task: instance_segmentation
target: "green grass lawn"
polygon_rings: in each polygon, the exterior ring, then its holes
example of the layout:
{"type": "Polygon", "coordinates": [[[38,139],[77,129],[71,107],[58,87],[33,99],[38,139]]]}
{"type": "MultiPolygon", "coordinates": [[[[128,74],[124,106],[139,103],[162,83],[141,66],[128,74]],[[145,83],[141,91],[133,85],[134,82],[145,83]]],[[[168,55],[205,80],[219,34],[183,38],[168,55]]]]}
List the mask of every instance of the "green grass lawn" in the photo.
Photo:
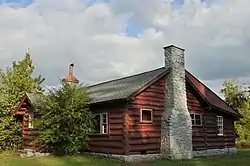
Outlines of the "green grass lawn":
{"type": "Polygon", "coordinates": [[[73,157],[50,157],[24,158],[12,157],[8,155],[0,155],[0,166],[116,166],[120,165],[125,166],[133,166],[131,165],[138,166],[250,166],[250,150],[240,150],[237,155],[223,156],[212,157],[202,158],[196,158],[191,160],[181,161],[177,161],[159,160],[151,162],[143,163],[126,164],[116,160],[98,157],[89,156],[73,157]]]}

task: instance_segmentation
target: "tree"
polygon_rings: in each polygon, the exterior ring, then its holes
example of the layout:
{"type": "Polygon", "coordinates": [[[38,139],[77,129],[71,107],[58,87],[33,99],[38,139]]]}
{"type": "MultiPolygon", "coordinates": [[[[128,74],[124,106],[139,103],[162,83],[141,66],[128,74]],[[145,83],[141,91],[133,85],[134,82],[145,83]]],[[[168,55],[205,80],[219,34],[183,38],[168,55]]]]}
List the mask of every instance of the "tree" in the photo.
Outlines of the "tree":
{"type": "Polygon", "coordinates": [[[247,84],[240,84],[238,79],[236,78],[234,78],[230,80],[226,80],[223,85],[225,87],[221,89],[221,93],[224,95],[225,99],[226,102],[233,108],[237,110],[241,110],[242,107],[244,102],[246,102],[249,98],[248,86],[245,85],[247,84]]]}
{"type": "Polygon", "coordinates": [[[238,136],[237,142],[241,143],[242,142],[249,142],[250,144],[250,103],[249,90],[249,86],[246,84],[240,84],[238,79],[236,78],[229,80],[224,82],[223,87],[221,90],[221,92],[224,96],[225,97],[225,101],[233,108],[241,113],[241,114],[245,117],[235,122],[235,128],[237,133],[239,137],[238,136]]]}
{"type": "Polygon", "coordinates": [[[49,91],[48,95],[44,95],[40,96],[34,106],[35,113],[37,116],[35,123],[35,127],[39,130],[39,136],[35,139],[34,143],[42,143],[45,149],[50,152],[55,154],[74,155],[80,153],[80,151],[86,148],[88,144],[89,135],[93,130],[94,126],[93,121],[93,117],[89,109],[90,98],[88,96],[85,87],[81,85],[69,83],[62,83],[62,87],[58,89],[53,89],[49,91]]]}
{"type": "Polygon", "coordinates": [[[21,139],[21,126],[20,122],[16,121],[14,114],[15,109],[16,110],[21,98],[23,97],[25,93],[39,93],[43,92],[41,85],[45,79],[41,75],[33,78],[32,75],[35,68],[32,62],[31,55],[27,52],[24,59],[20,61],[12,63],[12,67],[7,67],[5,71],[0,69],[0,82],[1,80],[0,89],[0,146],[0,151],[7,150],[15,149],[20,147],[21,139]]]}

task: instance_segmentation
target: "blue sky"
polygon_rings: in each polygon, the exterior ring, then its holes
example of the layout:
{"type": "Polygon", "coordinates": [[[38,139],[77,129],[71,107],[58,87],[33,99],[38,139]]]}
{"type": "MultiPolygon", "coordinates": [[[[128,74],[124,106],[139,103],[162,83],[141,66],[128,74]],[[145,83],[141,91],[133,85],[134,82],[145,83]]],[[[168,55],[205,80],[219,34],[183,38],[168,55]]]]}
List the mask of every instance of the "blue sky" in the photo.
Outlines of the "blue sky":
{"type": "Polygon", "coordinates": [[[25,7],[26,6],[32,3],[34,1],[32,0],[1,0],[0,2],[3,3],[17,3],[25,7]]]}

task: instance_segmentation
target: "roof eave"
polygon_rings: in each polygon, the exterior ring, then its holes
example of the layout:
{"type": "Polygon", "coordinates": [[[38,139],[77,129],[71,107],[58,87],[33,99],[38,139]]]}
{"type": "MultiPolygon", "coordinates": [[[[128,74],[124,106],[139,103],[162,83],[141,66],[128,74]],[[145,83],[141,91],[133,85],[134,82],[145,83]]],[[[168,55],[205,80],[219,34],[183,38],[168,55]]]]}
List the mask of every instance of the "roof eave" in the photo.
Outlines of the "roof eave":
{"type": "MultiPolygon", "coordinates": [[[[243,116],[235,110],[232,108],[232,110],[234,110],[237,114],[232,113],[229,111],[222,108],[216,106],[211,103],[207,100],[205,96],[203,96],[195,86],[190,80],[188,77],[189,76],[185,76],[186,79],[190,84],[202,98],[209,106],[217,109],[221,110],[226,113],[236,117],[239,118],[243,118],[243,116]]],[[[191,73],[188,74],[192,75],[191,73]]],[[[221,100],[224,102],[226,101],[221,100]]]]}
{"type": "Polygon", "coordinates": [[[17,111],[18,112],[20,109],[22,105],[26,98],[29,99],[27,95],[25,94],[21,99],[21,100],[17,107],[14,111],[14,113],[15,115],[17,111]]]}
{"type": "Polygon", "coordinates": [[[232,114],[231,115],[236,117],[239,118],[244,118],[243,114],[242,116],[238,111],[237,114],[232,113],[224,109],[218,107],[214,105],[210,104],[212,108],[220,110],[228,114],[232,114]]]}
{"type": "Polygon", "coordinates": [[[117,98],[119,99],[115,99],[100,101],[94,102],[90,102],[90,105],[101,104],[106,104],[118,101],[127,101],[127,98],[117,98]]]}

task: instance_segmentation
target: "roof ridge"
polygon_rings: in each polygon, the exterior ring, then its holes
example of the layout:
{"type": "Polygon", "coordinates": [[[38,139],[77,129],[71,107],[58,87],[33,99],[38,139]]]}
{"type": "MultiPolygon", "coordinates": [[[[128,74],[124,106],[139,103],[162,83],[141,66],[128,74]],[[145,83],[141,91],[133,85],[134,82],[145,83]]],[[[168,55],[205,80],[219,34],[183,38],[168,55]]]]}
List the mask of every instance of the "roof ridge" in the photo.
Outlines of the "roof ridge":
{"type": "Polygon", "coordinates": [[[148,70],[148,71],[135,74],[119,78],[113,79],[106,81],[94,84],[86,87],[87,88],[88,88],[104,84],[109,83],[111,82],[120,80],[125,79],[132,77],[137,76],[151,72],[165,68],[163,67],[159,67],[161,68],[157,68],[152,70],[148,70]]]}

